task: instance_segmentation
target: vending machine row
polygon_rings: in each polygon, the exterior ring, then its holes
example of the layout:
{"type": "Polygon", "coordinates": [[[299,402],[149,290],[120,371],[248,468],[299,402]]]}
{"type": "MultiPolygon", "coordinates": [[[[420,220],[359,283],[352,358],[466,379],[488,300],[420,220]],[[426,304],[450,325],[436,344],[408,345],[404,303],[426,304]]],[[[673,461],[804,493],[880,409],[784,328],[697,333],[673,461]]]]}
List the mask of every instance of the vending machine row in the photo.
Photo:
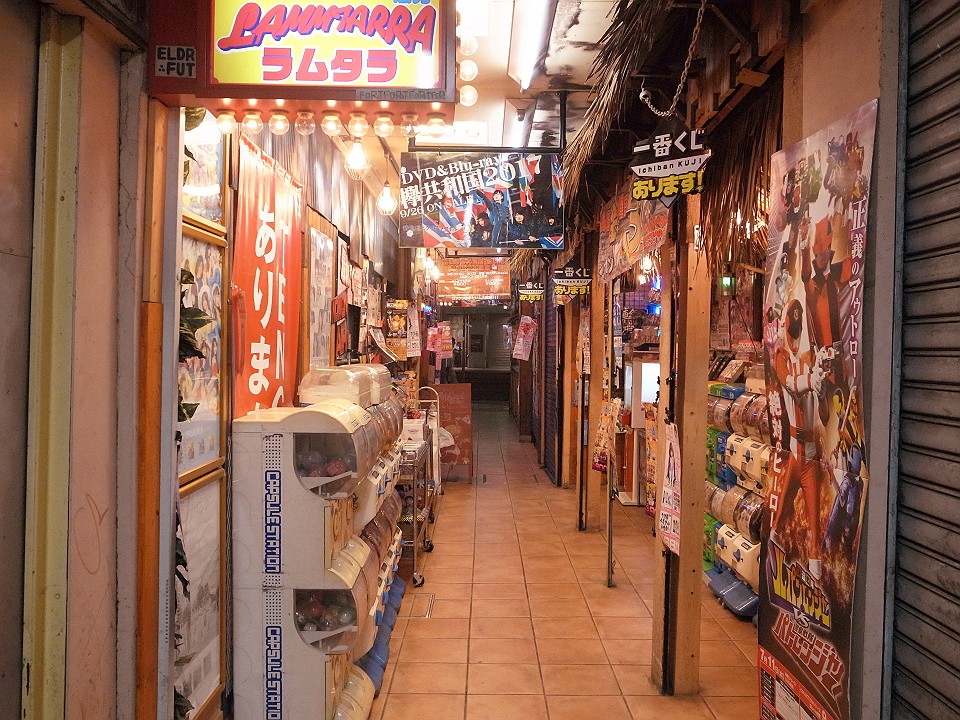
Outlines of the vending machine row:
{"type": "Polygon", "coordinates": [[[272,718],[279,720],[359,720],[368,716],[379,683],[372,677],[369,663],[355,664],[388,635],[403,582],[395,577],[402,550],[398,524],[403,506],[395,488],[401,462],[403,405],[392,387],[389,372],[381,366],[352,366],[310,372],[299,389],[302,407],[261,409],[233,422],[233,503],[234,713],[237,720],[272,718]]]}

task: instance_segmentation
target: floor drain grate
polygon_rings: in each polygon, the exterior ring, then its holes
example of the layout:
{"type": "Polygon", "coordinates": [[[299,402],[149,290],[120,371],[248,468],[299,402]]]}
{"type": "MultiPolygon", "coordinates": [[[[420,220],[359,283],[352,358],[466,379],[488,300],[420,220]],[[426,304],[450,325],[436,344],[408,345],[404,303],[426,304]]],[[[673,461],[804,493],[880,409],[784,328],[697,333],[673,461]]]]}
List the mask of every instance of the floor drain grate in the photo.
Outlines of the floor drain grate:
{"type": "Polygon", "coordinates": [[[413,600],[412,614],[408,617],[411,619],[426,619],[432,617],[432,611],[435,599],[435,594],[431,593],[418,593],[413,600]]]}

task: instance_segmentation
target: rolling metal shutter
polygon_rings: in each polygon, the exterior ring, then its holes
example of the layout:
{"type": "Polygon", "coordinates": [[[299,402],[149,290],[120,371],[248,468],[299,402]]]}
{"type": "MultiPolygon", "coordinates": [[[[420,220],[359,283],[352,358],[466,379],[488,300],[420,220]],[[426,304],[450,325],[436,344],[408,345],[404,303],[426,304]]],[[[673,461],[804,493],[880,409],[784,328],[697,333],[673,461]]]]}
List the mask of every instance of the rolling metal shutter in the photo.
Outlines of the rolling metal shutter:
{"type": "Polygon", "coordinates": [[[960,3],[940,1],[911,2],[909,23],[903,305],[903,336],[900,422],[900,448],[892,706],[893,718],[960,718],[960,3]]]}

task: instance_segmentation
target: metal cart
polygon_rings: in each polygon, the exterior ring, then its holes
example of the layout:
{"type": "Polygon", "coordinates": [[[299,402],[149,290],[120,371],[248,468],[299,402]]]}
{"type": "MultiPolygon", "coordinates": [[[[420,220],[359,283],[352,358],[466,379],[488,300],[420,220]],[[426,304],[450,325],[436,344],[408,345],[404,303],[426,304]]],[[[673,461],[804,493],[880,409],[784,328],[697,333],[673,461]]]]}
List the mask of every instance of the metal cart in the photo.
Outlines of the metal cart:
{"type": "Polygon", "coordinates": [[[424,584],[424,578],[420,572],[419,556],[421,551],[431,552],[433,545],[428,534],[429,518],[432,508],[432,493],[428,490],[428,458],[429,446],[428,442],[420,441],[403,443],[399,479],[396,486],[402,502],[402,511],[399,522],[402,533],[402,551],[398,571],[401,576],[418,588],[424,584]]]}

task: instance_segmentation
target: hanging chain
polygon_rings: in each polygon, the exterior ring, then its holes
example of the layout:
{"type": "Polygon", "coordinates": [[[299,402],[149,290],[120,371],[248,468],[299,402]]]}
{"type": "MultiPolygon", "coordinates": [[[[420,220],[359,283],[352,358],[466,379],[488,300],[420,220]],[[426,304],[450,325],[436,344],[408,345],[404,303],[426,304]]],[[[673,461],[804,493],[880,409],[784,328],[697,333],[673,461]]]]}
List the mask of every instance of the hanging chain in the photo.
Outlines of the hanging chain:
{"type": "Polygon", "coordinates": [[[661,117],[667,117],[673,114],[678,104],[681,93],[686,83],[696,47],[707,0],[701,0],[701,2],[693,31],[692,37],[685,64],[680,80],[675,92],[669,109],[665,111],[657,109],[653,104],[648,93],[641,91],[640,99],[644,102],[653,113],[661,117]]]}

